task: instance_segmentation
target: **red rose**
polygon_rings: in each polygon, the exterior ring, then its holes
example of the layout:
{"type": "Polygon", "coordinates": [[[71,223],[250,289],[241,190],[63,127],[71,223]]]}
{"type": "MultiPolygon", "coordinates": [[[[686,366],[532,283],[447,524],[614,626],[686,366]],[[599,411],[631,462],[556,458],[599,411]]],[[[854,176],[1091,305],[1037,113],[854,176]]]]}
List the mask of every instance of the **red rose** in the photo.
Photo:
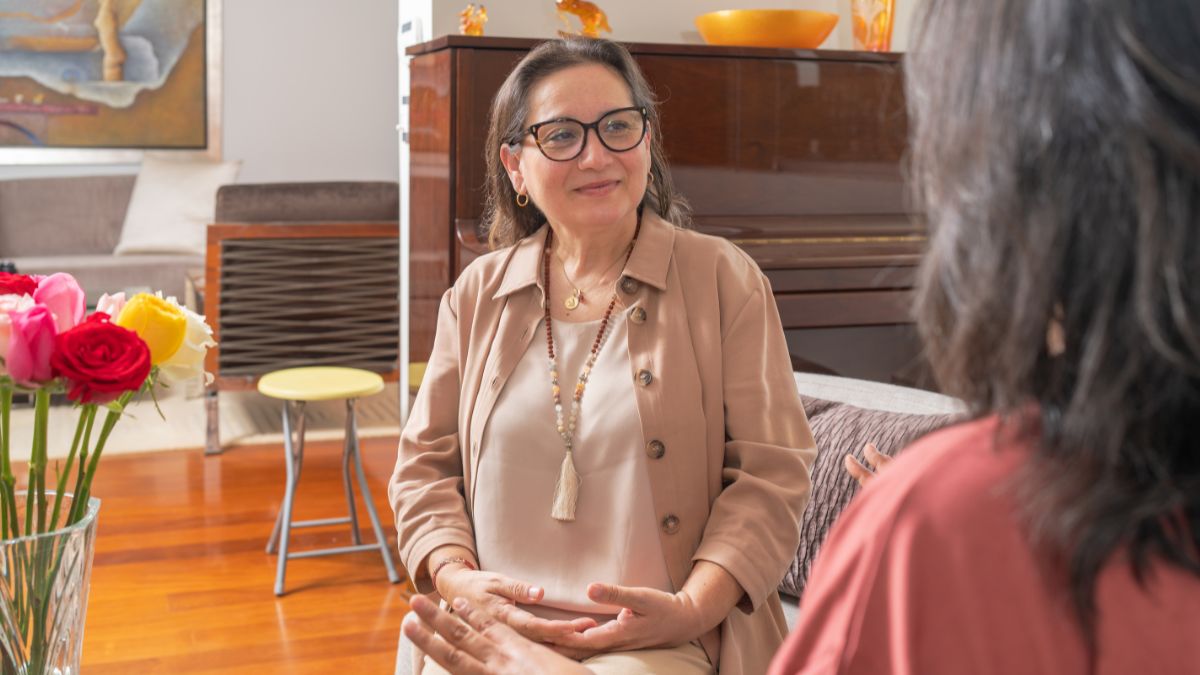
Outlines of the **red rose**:
{"type": "Polygon", "coordinates": [[[151,368],[150,351],[146,344],[136,333],[105,320],[107,316],[92,315],[91,319],[56,336],[55,352],[50,359],[55,374],[65,377],[71,383],[67,398],[82,403],[107,403],[119,397],[122,393],[139,389],[149,376],[151,368]]]}
{"type": "Polygon", "coordinates": [[[32,295],[37,287],[37,282],[31,277],[27,275],[0,272],[0,295],[12,294],[21,295],[32,295]]]}

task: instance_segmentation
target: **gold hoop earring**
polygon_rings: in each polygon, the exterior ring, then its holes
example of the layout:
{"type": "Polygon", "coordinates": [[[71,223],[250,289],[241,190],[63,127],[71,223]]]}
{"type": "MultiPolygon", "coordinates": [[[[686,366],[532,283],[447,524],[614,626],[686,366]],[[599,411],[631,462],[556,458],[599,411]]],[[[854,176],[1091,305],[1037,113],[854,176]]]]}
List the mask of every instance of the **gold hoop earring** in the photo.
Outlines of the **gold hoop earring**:
{"type": "Polygon", "coordinates": [[[525,208],[528,204],[530,200],[529,196],[523,193],[519,193],[516,197],[515,202],[517,206],[521,208],[525,208]]]}

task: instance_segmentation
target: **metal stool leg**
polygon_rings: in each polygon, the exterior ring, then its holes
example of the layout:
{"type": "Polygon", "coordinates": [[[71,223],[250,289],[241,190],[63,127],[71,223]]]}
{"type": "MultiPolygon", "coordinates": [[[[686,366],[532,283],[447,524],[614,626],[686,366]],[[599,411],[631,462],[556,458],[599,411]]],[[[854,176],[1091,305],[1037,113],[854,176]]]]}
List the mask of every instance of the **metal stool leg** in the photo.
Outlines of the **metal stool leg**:
{"type": "Polygon", "coordinates": [[[205,454],[210,455],[223,453],[220,445],[219,420],[219,391],[214,387],[207,390],[205,394],[206,424],[206,439],[205,454]]]}
{"type": "MultiPolygon", "coordinates": [[[[295,458],[294,470],[295,474],[295,481],[298,483],[300,477],[303,454],[305,429],[304,402],[285,402],[283,408],[285,444],[285,451],[291,457],[295,458]],[[299,420],[295,418],[299,411],[299,420]],[[288,444],[289,439],[291,441],[290,450],[288,444]]],[[[268,554],[275,553],[279,537],[283,515],[282,507],[278,512],[266,548],[268,554]]]]}
{"type": "Polygon", "coordinates": [[[286,490],[281,513],[279,519],[279,552],[274,593],[278,596],[283,596],[290,533],[292,522],[292,509],[302,461],[303,443],[303,425],[304,403],[288,401],[283,405],[283,424],[287,478],[286,490]],[[293,442],[291,414],[294,405],[298,412],[298,443],[293,442]]]}
{"type": "Polygon", "coordinates": [[[354,399],[348,399],[347,404],[347,445],[353,455],[357,476],[365,506],[375,534],[378,548],[383,558],[388,578],[391,583],[397,583],[400,579],[393,562],[388,544],[374,507],[363,469],[358,441],[354,399]]]}
{"type": "Polygon", "coordinates": [[[351,478],[351,462],[353,450],[352,440],[354,431],[352,426],[354,421],[353,412],[353,399],[347,399],[347,408],[346,425],[342,461],[342,470],[343,484],[348,507],[349,518],[353,543],[361,546],[362,540],[358,525],[355,502],[351,478]]]}

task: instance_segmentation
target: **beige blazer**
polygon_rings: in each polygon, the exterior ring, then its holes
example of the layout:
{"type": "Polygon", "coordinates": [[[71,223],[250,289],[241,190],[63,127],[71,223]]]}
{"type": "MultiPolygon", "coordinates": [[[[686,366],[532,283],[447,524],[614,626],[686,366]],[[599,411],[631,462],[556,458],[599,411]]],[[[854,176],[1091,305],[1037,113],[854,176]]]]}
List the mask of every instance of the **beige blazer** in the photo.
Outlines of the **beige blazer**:
{"type": "MultiPolygon", "coordinates": [[[[627,344],[661,543],[673,585],[682,588],[694,562],[703,559],[723,566],[741,585],[746,597],[719,627],[700,641],[723,675],[762,674],[787,632],[776,588],[798,547],[800,518],[810,493],[810,474],[816,451],[791,371],[784,335],[769,283],[750,257],[726,240],[676,228],[656,216],[647,215],[618,290],[629,324],[627,344]]],[[[410,417],[401,435],[397,464],[388,489],[395,516],[401,559],[421,592],[434,592],[421,564],[435,548],[452,543],[474,550],[472,507],[481,439],[499,392],[531,341],[542,336],[536,329],[543,316],[540,265],[546,227],[512,246],[486,255],[472,263],[442,298],[433,353],[410,417]]]]}

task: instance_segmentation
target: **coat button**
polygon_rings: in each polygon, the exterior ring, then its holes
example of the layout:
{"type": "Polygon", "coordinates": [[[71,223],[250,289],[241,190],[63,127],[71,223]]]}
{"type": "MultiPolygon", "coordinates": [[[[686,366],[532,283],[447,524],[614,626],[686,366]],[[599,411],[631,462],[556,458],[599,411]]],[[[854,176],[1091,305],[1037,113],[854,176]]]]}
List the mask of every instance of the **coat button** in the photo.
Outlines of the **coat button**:
{"type": "Polygon", "coordinates": [[[632,295],[632,294],[636,293],[639,287],[639,282],[635,279],[627,276],[622,279],[620,286],[622,291],[626,294],[632,295]]]}
{"type": "Polygon", "coordinates": [[[653,380],[653,376],[651,372],[645,369],[641,369],[643,370],[639,370],[636,377],[639,384],[643,386],[648,386],[653,380]]]}
{"type": "Polygon", "coordinates": [[[654,459],[659,459],[663,457],[665,453],[665,445],[660,441],[656,439],[649,442],[646,446],[646,453],[649,458],[654,459]]]}
{"type": "Polygon", "coordinates": [[[662,519],[661,524],[662,529],[668,534],[674,534],[678,532],[680,522],[678,517],[672,514],[669,514],[662,519]]]}
{"type": "Polygon", "coordinates": [[[644,323],[647,317],[647,312],[640,306],[631,309],[629,313],[631,321],[636,324],[640,324],[644,323]]]}

